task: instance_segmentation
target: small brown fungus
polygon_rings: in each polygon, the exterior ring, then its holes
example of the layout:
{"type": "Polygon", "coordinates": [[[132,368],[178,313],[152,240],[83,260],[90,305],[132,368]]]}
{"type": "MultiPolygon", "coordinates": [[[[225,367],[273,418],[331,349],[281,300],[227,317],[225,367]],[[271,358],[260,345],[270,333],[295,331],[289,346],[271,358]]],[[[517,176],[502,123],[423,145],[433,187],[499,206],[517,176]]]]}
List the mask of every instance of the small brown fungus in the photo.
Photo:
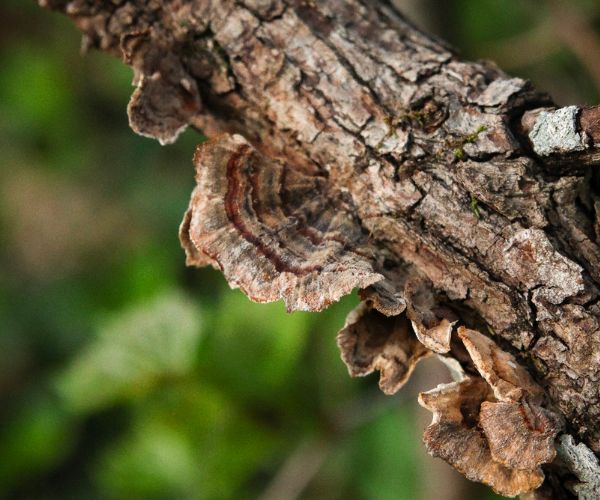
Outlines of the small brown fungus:
{"type": "Polygon", "coordinates": [[[386,278],[364,289],[359,291],[359,295],[367,306],[376,310],[387,316],[395,316],[400,314],[405,311],[407,305],[404,296],[404,288],[409,276],[414,270],[409,266],[399,266],[389,270],[387,269],[382,273],[386,278]]]}
{"type": "Polygon", "coordinates": [[[174,143],[180,133],[186,129],[192,117],[201,111],[202,106],[196,80],[188,74],[172,47],[165,45],[159,33],[149,29],[129,33],[123,36],[120,45],[124,60],[135,69],[134,83],[136,87],[128,106],[129,125],[138,134],[157,139],[162,144],[174,143]]]}
{"type": "Polygon", "coordinates": [[[226,135],[199,146],[195,156],[197,185],[180,231],[182,245],[186,251],[188,263],[200,266],[210,264],[221,269],[230,285],[239,288],[255,302],[267,302],[284,299],[288,310],[305,310],[318,311],[357,288],[365,288],[381,280],[383,276],[374,271],[368,254],[362,250],[364,235],[351,216],[328,201],[327,193],[322,193],[322,178],[299,173],[279,162],[263,157],[243,137],[226,135]]]}
{"type": "Polygon", "coordinates": [[[365,303],[361,303],[356,309],[349,314],[344,327],[338,334],[337,339],[343,361],[347,365],[350,375],[355,377],[368,375],[376,371],[380,371],[379,387],[386,394],[391,395],[397,392],[407,381],[419,360],[431,354],[412,334],[409,323],[404,315],[389,317],[369,308],[365,303]]]}
{"type": "Polygon", "coordinates": [[[429,453],[446,461],[469,479],[488,485],[498,493],[507,496],[514,496],[534,490],[542,484],[544,476],[540,469],[522,470],[510,468],[494,460],[486,438],[479,429],[479,412],[481,404],[493,396],[488,386],[482,378],[468,378],[463,381],[443,384],[432,390],[419,395],[419,403],[433,413],[433,421],[424,433],[424,442],[429,453]]]}
{"type": "Polygon", "coordinates": [[[454,326],[458,320],[457,316],[452,310],[438,302],[431,287],[426,281],[410,281],[405,288],[405,294],[407,305],[407,315],[411,322],[417,337],[427,348],[437,353],[443,354],[450,351],[451,336],[454,326]]]}
{"type": "Polygon", "coordinates": [[[518,364],[515,358],[509,353],[500,349],[494,341],[479,332],[459,326],[458,334],[468,351],[477,370],[493,389],[495,397],[500,401],[509,402],[518,402],[526,395],[531,402],[539,402],[543,395],[543,391],[540,386],[535,383],[525,368],[518,364]]]}
{"type": "Polygon", "coordinates": [[[552,462],[556,455],[554,440],[562,425],[554,414],[536,405],[530,405],[525,402],[521,403],[493,402],[483,402],[481,406],[480,423],[488,442],[494,460],[512,469],[527,470],[532,470],[542,464],[552,462]]]}
{"type": "Polygon", "coordinates": [[[369,306],[387,316],[395,316],[401,314],[406,308],[406,303],[402,293],[395,288],[388,280],[383,280],[359,291],[360,298],[369,306]]]}
{"type": "Polygon", "coordinates": [[[458,333],[482,378],[467,378],[451,384],[442,385],[431,391],[420,394],[419,401],[421,405],[433,412],[433,421],[424,434],[424,440],[430,453],[445,460],[468,478],[489,485],[498,493],[509,496],[513,496],[531,491],[540,486],[544,478],[540,465],[552,462],[556,455],[554,440],[563,425],[562,417],[542,407],[543,391],[531,378],[526,370],[518,364],[513,356],[499,348],[493,340],[476,331],[460,326],[458,333]]]}

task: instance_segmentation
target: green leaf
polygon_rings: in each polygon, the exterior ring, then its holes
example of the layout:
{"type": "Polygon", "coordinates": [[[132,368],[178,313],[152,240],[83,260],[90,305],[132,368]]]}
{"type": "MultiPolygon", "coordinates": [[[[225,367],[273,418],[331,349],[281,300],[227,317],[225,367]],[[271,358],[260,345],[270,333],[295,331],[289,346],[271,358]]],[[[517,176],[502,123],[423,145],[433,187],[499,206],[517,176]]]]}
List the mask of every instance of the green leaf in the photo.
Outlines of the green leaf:
{"type": "Polygon", "coordinates": [[[192,370],[201,331],[197,308],[181,293],[170,292],[161,295],[152,301],[117,314],[101,329],[98,336],[72,362],[57,379],[57,388],[69,407],[76,411],[89,411],[107,406],[117,401],[146,394],[150,390],[165,377],[178,377],[192,370]]]}
{"type": "MultiPolygon", "coordinates": [[[[96,478],[100,485],[100,489],[106,493],[109,498],[163,498],[170,496],[181,498],[193,498],[192,493],[195,488],[201,486],[196,479],[197,473],[192,444],[180,433],[159,422],[142,422],[133,434],[128,436],[120,442],[112,446],[100,462],[96,478]]],[[[197,499],[202,496],[197,492],[197,499]]]]}

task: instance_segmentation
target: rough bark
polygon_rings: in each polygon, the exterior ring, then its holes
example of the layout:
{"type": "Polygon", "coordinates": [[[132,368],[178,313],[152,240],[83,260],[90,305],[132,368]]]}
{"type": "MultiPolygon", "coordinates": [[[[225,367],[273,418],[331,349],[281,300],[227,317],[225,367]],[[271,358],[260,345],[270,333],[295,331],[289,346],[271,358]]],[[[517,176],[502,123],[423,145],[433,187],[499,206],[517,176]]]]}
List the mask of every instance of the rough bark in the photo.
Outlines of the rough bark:
{"type": "MultiPolygon", "coordinates": [[[[379,333],[385,322],[372,316],[407,314],[424,346],[442,356],[468,380],[424,398],[426,405],[472,386],[480,392],[470,396],[483,416],[496,414],[520,423],[519,411],[553,422],[562,414],[568,432],[596,453],[600,453],[600,235],[598,181],[594,166],[600,162],[600,110],[570,107],[557,110],[550,98],[522,80],[509,77],[491,63],[464,63],[446,45],[419,31],[386,1],[344,0],[162,0],[39,0],[43,5],[66,12],[84,33],[84,45],[112,52],[134,68],[136,88],[128,109],[133,130],[169,143],[189,124],[204,131],[212,140],[196,154],[197,186],[180,232],[189,264],[221,267],[230,283],[260,302],[284,298],[289,309],[319,310],[356,287],[370,311],[362,311],[379,333]],[[522,365],[543,389],[543,396],[522,387],[516,396],[504,400],[478,363],[458,325],[487,334],[504,353],[522,365]]],[[[531,459],[531,475],[514,466],[514,450],[494,449],[503,436],[487,436],[465,416],[453,417],[445,429],[429,427],[429,438],[436,432],[473,435],[491,467],[469,474],[478,481],[501,468],[511,484],[504,492],[520,493],[539,485],[538,465],[551,461],[555,454],[543,447],[531,459]]],[[[537,442],[547,445],[554,437],[534,426],[537,442]]],[[[361,336],[369,333],[369,325],[352,325],[361,336]]],[[[580,449],[561,454],[572,458],[586,453],[580,449]]],[[[370,365],[378,365],[376,353],[367,353],[370,365]]],[[[594,484],[573,491],[594,491],[594,484]]],[[[399,371],[387,365],[388,375],[399,371]]]]}

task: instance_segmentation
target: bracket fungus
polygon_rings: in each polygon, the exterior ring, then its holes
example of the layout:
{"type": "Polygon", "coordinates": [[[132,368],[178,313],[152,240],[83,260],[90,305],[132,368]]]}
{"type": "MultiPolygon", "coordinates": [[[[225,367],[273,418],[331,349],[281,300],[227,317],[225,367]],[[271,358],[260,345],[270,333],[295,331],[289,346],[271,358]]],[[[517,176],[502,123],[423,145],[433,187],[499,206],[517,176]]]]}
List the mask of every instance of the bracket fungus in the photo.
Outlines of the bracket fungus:
{"type": "Polygon", "coordinates": [[[563,426],[561,416],[542,406],[544,393],[512,355],[498,347],[493,340],[474,330],[460,327],[457,332],[468,352],[481,378],[468,378],[459,382],[443,385],[431,391],[420,394],[419,401],[421,405],[433,412],[433,421],[424,434],[424,441],[430,453],[445,460],[470,479],[487,484],[500,494],[514,496],[534,490],[542,484],[544,476],[540,466],[552,462],[556,455],[554,439],[563,426]]]}
{"type": "Polygon", "coordinates": [[[135,90],[128,105],[129,126],[137,133],[144,136],[158,139],[162,145],[175,142],[177,138],[187,127],[192,117],[201,110],[201,100],[196,81],[184,68],[180,59],[166,46],[162,46],[162,40],[151,28],[144,31],[131,33],[122,37],[120,45],[124,59],[134,68],[135,73],[134,80],[135,90]],[[179,110],[174,114],[173,109],[179,110]]]}
{"type": "Polygon", "coordinates": [[[358,291],[361,299],[370,307],[378,311],[386,316],[395,316],[401,314],[406,308],[406,302],[403,294],[397,283],[401,283],[404,281],[397,276],[393,279],[389,279],[386,275],[386,279],[379,281],[363,290],[358,291]]]}
{"type": "Polygon", "coordinates": [[[406,383],[419,360],[432,353],[415,338],[411,331],[410,325],[405,315],[387,317],[363,303],[348,315],[344,328],[338,333],[337,342],[341,352],[341,356],[352,376],[366,376],[378,370],[380,374],[379,386],[384,393],[390,395],[394,394],[406,383]]]}
{"type": "Polygon", "coordinates": [[[554,413],[536,405],[530,404],[525,401],[520,403],[494,402],[482,402],[480,414],[480,424],[487,439],[494,460],[510,468],[520,470],[533,470],[541,464],[551,463],[556,455],[554,440],[558,431],[561,427],[561,422],[554,413]]]}
{"type": "Polygon", "coordinates": [[[460,382],[440,385],[437,388],[419,395],[419,403],[433,413],[433,421],[424,434],[424,441],[429,452],[446,461],[469,479],[489,485],[499,494],[513,496],[533,490],[542,484],[544,476],[541,470],[519,470],[509,468],[493,459],[486,439],[478,428],[480,406],[490,395],[489,388],[481,378],[468,378],[460,382]]]}
{"type": "Polygon", "coordinates": [[[516,402],[526,397],[533,401],[539,401],[543,394],[542,388],[534,382],[525,368],[518,364],[514,357],[509,353],[499,348],[493,340],[477,331],[459,326],[458,333],[479,373],[488,383],[494,392],[494,396],[500,401],[511,402],[516,402]]]}
{"type": "MultiPolygon", "coordinates": [[[[501,495],[514,496],[533,491],[542,485],[545,477],[540,465],[552,463],[556,455],[554,440],[563,426],[562,417],[545,407],[544,392],[510,353],[503,350],[491,339],[477,331],[460,326],[456,334],[468,354],[470,370],[476,370],[479,375],[467,375],[459,362],[454,358],[439,357],[450,367],[456,381],[419,394],[419,403],[433,413],[433,421],[424,434],[424,441],[429,452],[447,462],[471,480],[487,484],[501,495]]],[[[364,302],[351,312],[337,338],[342,358],[352,376],[364,376],[380,370],[379,386],[385,394],[394,394],[405,384],[419,360],[436,352],[444,354],[450,351],[453,326],[459,320],[455,313],[436,299],[435,292],[425,280],[410,279],[406,277],[403,293],[390,295],[394,287],[383,287],[385,297],[401,298],[406,310],[394,316],[387,316],[378,310],[382,305],[376,293],[379,283],[360,293],[364,302]]]]}
{"type": "Polygon", "coordinates": [[[308,176],[288,167],[281,162],[264,157],[239,135],[226,135],[199,145],[195,157],[197,187],[192,195],[190,205],[180,229],[180,236],[189,264],[200,266],[210,264],[221,269],[230,285],[239,288],[255,302],[268,302],[284,299],[288,310],[305,310],[318,311],[357,288],[366,288],[384,277],[375,271],[365,246],[365,238],[350,214],[336,205],[323,190],[323,179],[317,176],[308,176]]]}
{"type": "MultiPolygon", "coordinates": [[[[510,353],[502,349],[490,338],[477,331],[460,326],[457,331],[457,340],[466,350],[462,364],[454,357],[444,357],[451,349],[453,329],[459,318],[437,298],[435,292],[425,280],[404,274],[402,294],[384,280],[361,292],[362,302],[348,317],[337,338],[342,358],[352,376],[364,376],[380,370],[379,386],[385,394],[394,394],[405,384],[420,359],[437,352],[441,360],[448,365],[456,381],[419,394],[419,403],[433,413],[433,421],[424,434],[424,441],[429,452],[447,462],[471,480],[487,484],[501,495],[514,496],[533,491],[542,485],[545,475],[540,466],[554,462],[556,454],[555,438],[563,426],[562,416],[545,407],[545,392],[510,353]],[[397,315],[387,315],[381,312],[390,312],[391,296],[403,307],[397,315]],[[378,291],[388,300],[380,299],[378,291]],[[462,365],[468,366],[468,375],[462,365]]],[[[459,348],[452,344],[452,353],[459,348]]]]}

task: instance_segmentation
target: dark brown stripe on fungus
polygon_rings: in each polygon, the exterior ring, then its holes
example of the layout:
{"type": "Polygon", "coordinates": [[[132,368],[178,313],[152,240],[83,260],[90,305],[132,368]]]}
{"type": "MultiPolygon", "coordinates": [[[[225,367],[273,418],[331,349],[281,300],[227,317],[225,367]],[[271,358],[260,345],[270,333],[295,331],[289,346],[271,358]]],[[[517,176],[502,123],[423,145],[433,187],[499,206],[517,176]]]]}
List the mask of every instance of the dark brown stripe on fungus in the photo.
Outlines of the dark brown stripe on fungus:
{"type": "MultiPolygon", "coordinates": [[[[252,152],[248,144],[244,144],[232,155],[227,163],[227,191],[225,197],[225,209],[228,219],[235,227],[243,238],[254,246],[258,252],[270,261],[278,272],[282,273],[286,272],[299,276],[304,276],[310,273],[322,271],[322,265],[296,265],[285,262],[275,247],[270,247],[262,241],[259,235],[255,234],[248,228],[242,215],[241,202],[246,201],[246,194],[242,189],[242,168],[248,164],[252,152]]],[[[253,207],[260,207],[259,192],[251,190],[250,194],[253,207]]],[[[261,222],[260,218],[256,219],[261,222]]]]}

